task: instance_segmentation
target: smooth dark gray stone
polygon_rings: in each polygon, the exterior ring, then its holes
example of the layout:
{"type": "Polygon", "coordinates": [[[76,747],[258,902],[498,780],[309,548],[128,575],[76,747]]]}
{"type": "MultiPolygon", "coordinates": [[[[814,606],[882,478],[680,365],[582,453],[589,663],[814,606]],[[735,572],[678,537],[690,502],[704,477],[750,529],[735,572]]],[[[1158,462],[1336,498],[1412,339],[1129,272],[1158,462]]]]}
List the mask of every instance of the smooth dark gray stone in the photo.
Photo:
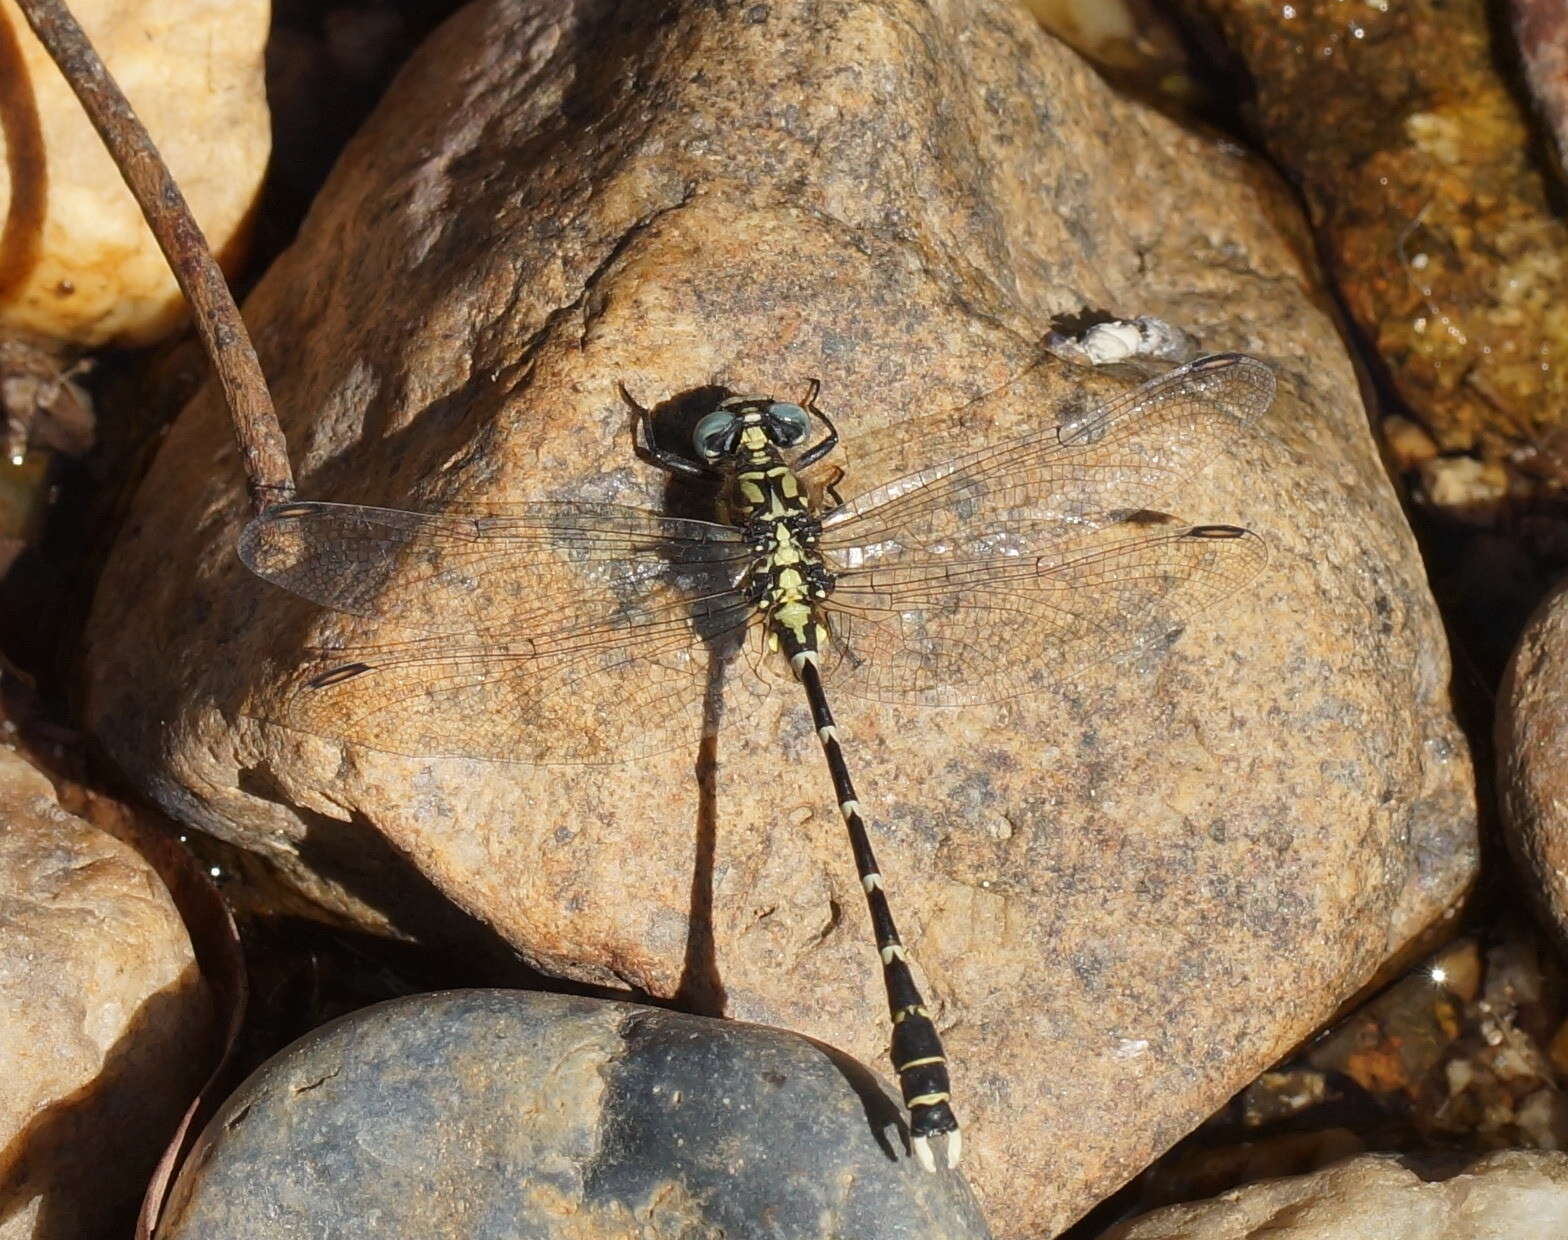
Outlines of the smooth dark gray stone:
{"type": "Polygon", "coordinates": [[[740,1237],[962,1240],[990,1235],[968,1187],[955,1171],[924,1172],[909,1154],[902,1111],[892,1094],[863,1066],[826,1046],[784,1031],[628,1004],[517,991],[470,990],[413,996],[356,1012],[310,1034],[262,1066],[215,1115],[181,1173],[158,1233],[160,1240],[275,1240],[279,1237],[475,1238],[740,1237]]]}

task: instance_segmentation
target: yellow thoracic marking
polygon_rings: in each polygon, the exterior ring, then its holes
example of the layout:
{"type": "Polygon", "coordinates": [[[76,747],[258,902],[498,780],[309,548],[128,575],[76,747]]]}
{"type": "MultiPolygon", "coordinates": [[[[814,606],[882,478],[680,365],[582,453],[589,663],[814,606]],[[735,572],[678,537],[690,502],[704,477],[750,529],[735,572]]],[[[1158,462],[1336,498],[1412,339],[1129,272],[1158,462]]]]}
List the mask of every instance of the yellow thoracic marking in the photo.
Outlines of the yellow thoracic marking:
{"type": "Polygon", "coordinates": [[[741,494],[748,505],[755,506],[760,505],[765,497],[763,489],[753,481],[751,475],[738,475],[737,484],[741,494]]]}
{"type": "Polygon", "coordinates": [[[916,1059],[895,1065],[895,1071],[901,1073],[917,1067],[932,1064],[944,1063],[946,1059],[942,1056],[931,1056],[923,1058],[916,1059]]]}

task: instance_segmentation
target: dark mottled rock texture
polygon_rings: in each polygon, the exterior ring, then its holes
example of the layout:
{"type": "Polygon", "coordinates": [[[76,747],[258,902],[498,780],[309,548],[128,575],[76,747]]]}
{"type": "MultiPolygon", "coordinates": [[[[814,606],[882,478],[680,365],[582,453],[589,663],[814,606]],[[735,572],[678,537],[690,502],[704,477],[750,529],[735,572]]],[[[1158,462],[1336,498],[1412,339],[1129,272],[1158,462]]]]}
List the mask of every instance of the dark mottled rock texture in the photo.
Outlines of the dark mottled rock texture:
{"type": "Polygon", "coordinates": [[[265,1064],[229,1099],[198,1143],[174,1191],[158,1240],[267,1240],[282,1235],[373,1235],[390,1240],[740,1236],[922,1240],[962,1240],[989,1236],[971,1192],[955,1172],[925,1173],[907,1152],[899,1104],[862,1067],[834,1051],[782,1031],[618,1003],[508,991],[456,991],[395,1001],[355,1013],[315,1032],[265,1064]]]}

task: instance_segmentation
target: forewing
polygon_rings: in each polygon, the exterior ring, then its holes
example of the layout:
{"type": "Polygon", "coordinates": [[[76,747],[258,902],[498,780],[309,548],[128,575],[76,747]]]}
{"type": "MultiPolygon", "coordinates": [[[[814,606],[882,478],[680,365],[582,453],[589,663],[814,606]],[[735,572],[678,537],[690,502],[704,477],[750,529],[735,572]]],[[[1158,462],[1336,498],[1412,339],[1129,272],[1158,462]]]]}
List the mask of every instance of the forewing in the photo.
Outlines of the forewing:
{"type": "MultiPolygon", "coordinates": [[[[1019,439],[969,453],[901,478],[852,499],[824,518],[822,547],[841,563],[852,567],[930,557],[983,558],[996,538],[1007,536],[1010,528],[1027,527],[1027,545],[1035,556],[1082,536],[1087,530],[1112,525],[1141,510],[1164,510],[1181,479],[1199,470],[1255,422],[1272,400],[1276,385],[1270,368],[1253,358],[1220,353],[1174,369],[1112,401],[1057,419],[1052,425],[1019,439]]],[[[907,431],[912,439],[922,438],[918,426],[907,431]]]]}
{"type": "Polygon", "coordinates": [[[963,705],[997,701],[1046,689],[1092,665],[1169,633],[1186,618],[1233,593],[1259,573],[1267,560],[1266,543],[1252,532],[1229,526],[1184,526],[1141,513],[1140,520],[1094,531],[1067,547],[1056,539],[1049,554],[1000,554],[886,564],[841,572],[831,600],[830,634],[823,675],[838,690],[879,701],[931,705],[963,705]]]}
{"type": "Polygon", "coordinates": [[[333,503],[293,502],[270,506],[247,525],[239,541],[239,556],[254,573],[303,598],[345,613],[380,618],[430,633],[487,635],[501,640],[596,626],[613,617],[629,628],[639,614],[673,597],[711,595],[732,584],[746,564],[746,549],[739,532],[730,526],[667,517],[615,505],[540,503],[435,514],[333,503]]]}
{"type": "Polygon", "coordinates": [[[253,520],[241,537],[240,556],[257,574],[314,603],[353,614],[377,617],[432,634],[415,642],[319,651],[299,670],[277,709],[262,712],[291,727],[392,752],[535,763],[594,764],[632,760],[697,735],[709,658],[737,640],[754,610],[732,587],[747,561],[745,546],[732,527],[675,519],[610,505],[540,504],[436,514],[332,504],[292,503],[274,506],[253,520]]]}

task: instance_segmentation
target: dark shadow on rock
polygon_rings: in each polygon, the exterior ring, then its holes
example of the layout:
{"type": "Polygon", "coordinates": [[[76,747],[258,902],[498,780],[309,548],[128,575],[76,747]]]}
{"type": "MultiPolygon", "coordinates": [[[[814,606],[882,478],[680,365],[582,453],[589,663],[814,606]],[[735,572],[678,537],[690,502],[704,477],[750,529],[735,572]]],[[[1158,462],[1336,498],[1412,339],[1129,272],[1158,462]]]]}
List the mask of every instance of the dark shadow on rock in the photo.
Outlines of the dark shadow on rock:
{"type": "Polygon", "coordinates": [[[716,770],[724,665],[717,657],[709,661],[707,689],[704,700],[704,727],[694,772],[698,785],[698,806],[689,909],[689,926],[681,977],[672,1001],[678,1009],[715,1017],[723,1016],[728,997],[718,968],[713,920],[713,882],[717,837],[716,770]]]}
{"type": "Polygon", "coordinates": [[[201,979],[193,964],[176,982],[144,1000],[107,1055],[95,1079],[40,1111],[0,1153],[0,1228],[37,1200],[40,1208],[29,1235],[32,1240],[80,1240],[84,1237],[130,1236],[145,1186],[187,1107],[216,1058],[212,1024],[204,1005],[189,992],[201,979]]]}
{"type": "Polygon", "coordinates": [[[458,907],[363,815],[355,812],[347,822],[290,804],[263,768],[248,768],[239,772],[239,790],[261,799],[284,804],[306,825],[296,851],[304,867],[386,917],[390,925],[430,946],[461,947],[461,974],[442,984],[553,988],[546,977],[525,964],[506,940],[487,924],[458,907]]]}
{"type": "Polygon", "coordinates": [[[896,1128],[903,1144],[905,1158],[911,1155],[910,1137],[903,1109],[889,1098],[883,1086],[871,1069],[841,1050],[814,1039],[806,1038],[823,1052],[856,1094],[863,1108],[868,1126],[879,1147],[890,1161],[897,1161],[899,1156],[885,1136],[889,1127],[896,1128]]]}

